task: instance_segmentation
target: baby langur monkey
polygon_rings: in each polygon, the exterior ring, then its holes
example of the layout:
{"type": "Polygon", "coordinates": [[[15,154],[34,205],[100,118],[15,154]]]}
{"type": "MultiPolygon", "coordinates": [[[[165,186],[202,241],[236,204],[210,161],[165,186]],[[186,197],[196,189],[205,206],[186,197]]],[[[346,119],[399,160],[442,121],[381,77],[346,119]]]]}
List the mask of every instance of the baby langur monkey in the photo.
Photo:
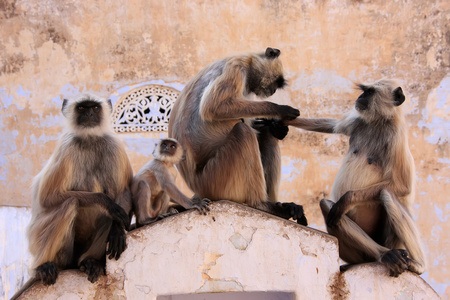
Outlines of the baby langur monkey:
{"type": "Polygon", "coordinates": [[[134,211],[136,218],[136,227],[140,227],[177,212],[170,208],[170,202],[172,200],[186,209],[196,208],[201,214],[205,214],[211,209],[207,206],[211,203],[207,198],[201,199],[195,195],[190,199],[180,191],[175,184],[175,180],[177,173],[174,165],[180,162],[184,157],[184,151],[180,144],[174,139],[166,138],[168,139],[161,139],[156,145],[153,153],[154,159],[149,162],[142,167],[133,179],[132,188],[132,195],[134,211]]]}
{"type": "Polygon", "coordinates": [[[362,93],[356,101],[354,109],[339,120],[326,118],[309,119],[301,117],[284,123],[310,131],[345,134],[350,137],[348,152],[339,170],[331,190],[331,200],[324,199],[319,203],[326,222],[328,232],[338,237],[340,257],[350,264],[378,261],[387,266],[391,276],[397,276],[407,270],[420,274],[425,271],[425,256],[421,244],[418,231],[410,212],[414,197],[414,183],[415,179],[414,162],[408,146],[407,132],[408,128],[400,106],[405,99],[402,89],[397,83],[391,80],[381,80],[371,84],[359,84],[362,93]]]}

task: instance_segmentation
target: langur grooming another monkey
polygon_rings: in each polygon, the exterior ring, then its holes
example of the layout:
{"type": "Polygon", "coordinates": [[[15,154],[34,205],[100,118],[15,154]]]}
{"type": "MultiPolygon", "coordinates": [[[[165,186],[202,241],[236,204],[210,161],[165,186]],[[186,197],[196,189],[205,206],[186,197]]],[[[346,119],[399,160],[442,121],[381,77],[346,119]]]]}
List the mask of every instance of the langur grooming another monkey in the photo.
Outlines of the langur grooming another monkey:
{"type": "Polygon", "coordinates": [[[175,185],[175,180],[177,173],[174,164],[178,163],[184,157],[183,149],[175,139],[162,139],[155,145],[155,149],[153,153],[154,159],[143,166],[136,175],[133,180],[131,192],[132,190],[133,207],[136,218],[136,228],[154,222],[170,214],[169,209],[170,201],[172,200],[186,209],[196,208],[200,213],[205,214],[210,210],[208,206],[210,203],[210,199],[201,199],[196,196],[190,198],[186,197],[175,185]]]}
{"type": "Polygon", "coordinates": [[[252,207],[268,212],[286,219],[292,218],[301,224],[307,225],[302,206],[292,203],[277,203],[281,168],[280,152],[277,139],[284,136],[288,129],[276,120],[294,120],[299,114],[298,110],[286,105],[280,105],[261,99],[269,97],[286,84],[280,59],[280,49],[267,48],[265,52],[233,56],[212,63],[190,80],[179,96],[172,110],[169,123],[169,136],[177,139],[186,151],[186,159],[178,164],[180,173],[192,191],[199,197],[214,200],[224,199],[246,204],[252,207]],[[258,124],[251,124],[256,118],[276,119],[274,123],[269,119],[258,124]],[[260,99],[255,100],[251,99],[252,94],[260,99]]]}
{"type": "Polygon", "coordinates": [[[371,84],[359,84],[362,93],[356,101],[354,109],[339,120],[324,118],[313,119],[299,118],[283,123],[307,130],[328,133],[340,133],[350,137],[348,152],[338,172],[331,191],[331,200],[323,199],[320,204],[328,232],[338,238],[340,257],[350,264],[379,261],[388,267],[390,275],[396,277],[407,269],[421,275],[425,269],[425,256],[421,244],[418,231],[410,212],[414,197],[414,184],[415,180],[414,161],[409,149],[407,135],[407,126],[400,106],[405,99],[402,89],[397,83],[391,80],[381,80],[371,84]]]}
{"type": "Polygon", "coordinates": [[[77,267],[88,275],[89,281],[95,282],[104,271],[106,253],[117,260],[126,247],[125,231],[129,226],[129,214],[131,210],[131,197],[130,186],[133,175],[131,166],[123,146],[111,130],[110,116],[112,109],[111,102],[92,95],[84,94],[70,100],[64,100],[61,111],[67,120],[66,129],[57,145],[55,150],[45,167],[33,180],[33,195],[32,218],[28,231],[29,248],[34,260],[35,280],[40,280],[46,285],[55,284],[59,270],[77,267]]]}

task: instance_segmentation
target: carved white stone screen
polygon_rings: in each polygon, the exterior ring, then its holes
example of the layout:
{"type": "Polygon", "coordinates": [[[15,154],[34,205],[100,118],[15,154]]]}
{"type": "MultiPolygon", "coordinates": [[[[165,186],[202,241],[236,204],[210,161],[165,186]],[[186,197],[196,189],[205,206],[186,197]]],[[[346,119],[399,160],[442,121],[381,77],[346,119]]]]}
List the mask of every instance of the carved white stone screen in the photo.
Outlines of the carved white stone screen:
{"type": "Polygon", "coordinates": [[[158,85],[147,85],[135,89],[120,98],[114,107],[113,118],[113,127],[116,132],[135,132],[158,131],[168,131],[169,116],[173,106],[179,94],[178,90],[166,86],[158,85]]]}

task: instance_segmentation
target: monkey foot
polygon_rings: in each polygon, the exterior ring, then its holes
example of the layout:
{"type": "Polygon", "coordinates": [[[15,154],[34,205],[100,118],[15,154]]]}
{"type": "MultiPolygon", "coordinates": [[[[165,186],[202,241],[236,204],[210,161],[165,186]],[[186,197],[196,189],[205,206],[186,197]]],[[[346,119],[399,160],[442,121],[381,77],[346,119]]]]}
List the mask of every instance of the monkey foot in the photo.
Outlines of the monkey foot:
{"type": "Polygon", "coordinates": [[[36,277],[39,278],[44,285],[52,285],[55,283],[58,276],[58,270],[56,264],[53,262],[48,262],[43,264],[36,268],[36,277]]]}
{"type": "Polygon", "coordinates": [[[101,263],[97,260],[93,258],[85,258],[80,264],[80,270],[88,275],[88,280],[93,283],[97,280],[100,275],[104,274],[104,267],[102,263],[101,263]]]}

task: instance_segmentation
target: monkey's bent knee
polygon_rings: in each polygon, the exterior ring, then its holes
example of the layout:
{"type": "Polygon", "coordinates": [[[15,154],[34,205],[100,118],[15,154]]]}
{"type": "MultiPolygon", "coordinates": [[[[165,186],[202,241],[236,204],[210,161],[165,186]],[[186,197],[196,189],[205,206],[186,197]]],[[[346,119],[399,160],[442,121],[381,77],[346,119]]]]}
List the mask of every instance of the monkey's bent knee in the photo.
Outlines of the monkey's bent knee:
{"type": "Polygon", "coordinates": [[[322,213],[324,213],[328,214],[330,210],[333,206],[335,203],[333,201],[326,199],[322,199],[320,202],[320,207],[322,211],[322,213]]]}

